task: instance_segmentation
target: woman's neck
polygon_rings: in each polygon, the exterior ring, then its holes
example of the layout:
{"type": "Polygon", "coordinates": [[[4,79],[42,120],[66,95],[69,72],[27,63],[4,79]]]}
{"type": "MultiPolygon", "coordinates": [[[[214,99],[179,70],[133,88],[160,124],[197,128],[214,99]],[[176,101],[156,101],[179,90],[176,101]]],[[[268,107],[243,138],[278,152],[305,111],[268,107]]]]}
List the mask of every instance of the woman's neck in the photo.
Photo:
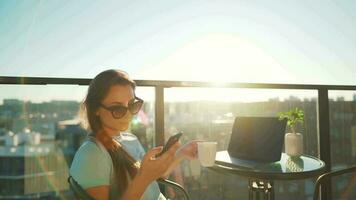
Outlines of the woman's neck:
{"type": "Polygon", "coordinates": [[[110,128],[111,127],[105,127],[104,125],[102,132],[105,132],[105,134],[112,138],[120,135],[121,133],[121,131],[110,128]]]}
{"type": "Polygon", "coordinates": [[[107,149],[115,149],[119,146],[122,146],[113,138],[121,134],[111,135],[104,129],[102,129],[96,133],[95,138],[101,142],[105,147],[107,149]]]}

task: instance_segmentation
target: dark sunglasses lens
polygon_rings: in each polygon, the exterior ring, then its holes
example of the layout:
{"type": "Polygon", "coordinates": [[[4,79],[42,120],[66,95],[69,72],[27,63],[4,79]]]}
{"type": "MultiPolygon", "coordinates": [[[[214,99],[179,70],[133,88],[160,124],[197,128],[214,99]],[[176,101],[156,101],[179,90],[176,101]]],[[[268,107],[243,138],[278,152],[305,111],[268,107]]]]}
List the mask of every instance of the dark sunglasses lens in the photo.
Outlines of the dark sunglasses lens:
{"type": "Polygon", "coordinates": [[[119,118],[123,117],[126,113],[127,112],[127,108],[122,106],[119,106],[115,107],[113,110],[112,108],[112,112],[115,118],[119,118]]]}
{"type": "Polygon", "coordinates": [[[130,112],[133,114],[137,114],[141,108],[143,104],[143,101],[137,101],[129,105],[130,112]]]}

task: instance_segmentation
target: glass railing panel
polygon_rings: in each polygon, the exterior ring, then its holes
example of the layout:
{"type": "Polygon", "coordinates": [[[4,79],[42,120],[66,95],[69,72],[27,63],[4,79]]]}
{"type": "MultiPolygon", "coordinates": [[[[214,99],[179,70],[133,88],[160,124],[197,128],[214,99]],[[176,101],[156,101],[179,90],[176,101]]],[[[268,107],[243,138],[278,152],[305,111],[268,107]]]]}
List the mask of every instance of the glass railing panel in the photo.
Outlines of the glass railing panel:
{"type": "MultiPolygon", "coordinates": [[[[356,164],[356,91],[329,91],[330,129],[330,147],[332,170],[343,169],[356,164]]],[[[352,199],[356,198],[356,190],[351,188],[356,188],[356,176],[355,173],[342,176],[339,176],[332,179],[333,199],[352,199]]]]}
{"type": "Polygon", "coordinates": [[[79,86],[57,85],[1,85],[0,90],[0,157],[1,161],[0,170],[0,181],[7,186],[1,189],[0,198],[18,198],[23,199],[37,197],[49,198],[61,196],[65,196],[68,192],[68,186],[66,180],[71,160],[79,144],[78,140],[85,138],[85,131],[81,128],[75,119],[78,113],[79,103],[83,98],[86,91],[86,87],[79,86]],[[63,131],[65,126],[71,126],[73,131],[63,131]]]}
{"type": "MultiPolygon", "coordinates": [[[[267,89],[205,88],[170,88],[165,90],[165,118],[166,138],[178,131],[183,131],[182,143],[195,139],[200,139],[218,142],[218,150],[226,150],[230,139],[234,118],[240,116],[277,116],[279,112],[286,111],[292,108],[298,107],[305,112],[305,122],[303,126],[298,127],[304,138],[304,153],[310,155],[318,157],[317,103],[317,90],[289,90],[267,89]]],[[[239,176],[225,176],[201,167],[198,161],[185,161],[181,167],[171,178],[181,182],[187,189],[194,199],[248,199],[247,179],[239,176]]],[[[275,181],[275,187],[276,197],[281,198],[292,197],[296,196],[301,200],[312,196],[314,184],[314,180],[304,180],[302,181],[275,181]]],[[[291,131],[287,129],[286,132],[291,131]]]]}
{"type": "Polygon", "coordinates": [[[356,186],[356,178],[355,171],[353,174],[351,173],[346,174],[334,177],[331,179],[332,183],[332,188],[333,192],[332,195],[332,199],[348,200],[355,199],[356,199],[356,194],[355,190],[356,186]]]}
{"type": "Polygon", "coordinates": [[[151,87],[140,87],[136,88],[136,95],[145,101],[141,110],[134,118],[131,124],[130,129],[131,132],[136,135],[141,143],[145,150],[149,149],[155,146],[155,88],[151,87]]]}

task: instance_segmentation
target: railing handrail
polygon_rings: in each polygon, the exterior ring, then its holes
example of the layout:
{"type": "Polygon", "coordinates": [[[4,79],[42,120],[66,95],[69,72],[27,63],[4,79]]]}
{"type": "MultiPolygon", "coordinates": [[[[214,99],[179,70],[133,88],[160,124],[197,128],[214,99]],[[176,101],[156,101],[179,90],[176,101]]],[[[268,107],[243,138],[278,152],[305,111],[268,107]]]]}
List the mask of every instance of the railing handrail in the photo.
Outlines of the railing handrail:
{"type": "MultiPolygon", "coordinates": [[[[356,85],[332,85],[310,84],[292,84],[270,83],[255,83],[233,82],[215,82],[193,81],[182,81],[160,80],[135,80],[138,86],[149,86],[174,87],[206,87],[229,88],[247,88],[270,89],[294,89],[317,90],[321,89],[334,90],[356,90],[356,85]]],[[[88,85],[92,79],[88,78],[71,78],[49,77],[32,77],[10,76],[0,76],[0,84],[38,85],[55,84],[83,85],[88,85]]]]}

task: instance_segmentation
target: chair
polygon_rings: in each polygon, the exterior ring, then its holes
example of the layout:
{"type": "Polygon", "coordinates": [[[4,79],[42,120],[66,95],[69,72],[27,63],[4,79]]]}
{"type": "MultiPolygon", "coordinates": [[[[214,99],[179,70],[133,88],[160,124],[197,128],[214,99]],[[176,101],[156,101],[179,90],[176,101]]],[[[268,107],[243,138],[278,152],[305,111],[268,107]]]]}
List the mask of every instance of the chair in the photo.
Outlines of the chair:
{"type": "MultiPolygon", "coordinates": [[[[70,188],[74,194],[76,198],[76,199],[85,200],[95,200],[76,182],[72,176],[69,176],[68,178],[68,182],[70,186],[70,188]]],[[[165,179],[158,179],[157,182],[165,186],[169,186],[176,190],[177,191],[182,194],[185,200],[190,200],[189,196],[185,190],[182,186],[172,181],[165,179]]]]}
{"type": "Polygon", "coordinates": [[[159,178],[161,179],[157,179],[157,183],[162,185],[172,187],[174,189],[183,196],[185,200],[190,200],[190,198],[188,194],[184,188],[182,186],[175,182],[171,181],[167,179],[165,179],[159,178]]]}
{"type": "Polygon", "coordinates": [[[320,186],[332,177],[349,173],[353,173],[356,172],[356,165],[353,166],[345,169],[333,171],[326,173],[325,173],[318,177],[318,178],[315,185],[313,197],[313,200],[318,200],[319,194],[319,190],[320,186]]]}
{"type": "Polygon", "coordinates": [[[68,181],[70,188],[74,194],[74,196],[77,198],[75,199],[86,200],[93,200],[95,199],[91,197],[80,185],[76,182],[72,176],[69,176],[68,179],[68,181]]]}

